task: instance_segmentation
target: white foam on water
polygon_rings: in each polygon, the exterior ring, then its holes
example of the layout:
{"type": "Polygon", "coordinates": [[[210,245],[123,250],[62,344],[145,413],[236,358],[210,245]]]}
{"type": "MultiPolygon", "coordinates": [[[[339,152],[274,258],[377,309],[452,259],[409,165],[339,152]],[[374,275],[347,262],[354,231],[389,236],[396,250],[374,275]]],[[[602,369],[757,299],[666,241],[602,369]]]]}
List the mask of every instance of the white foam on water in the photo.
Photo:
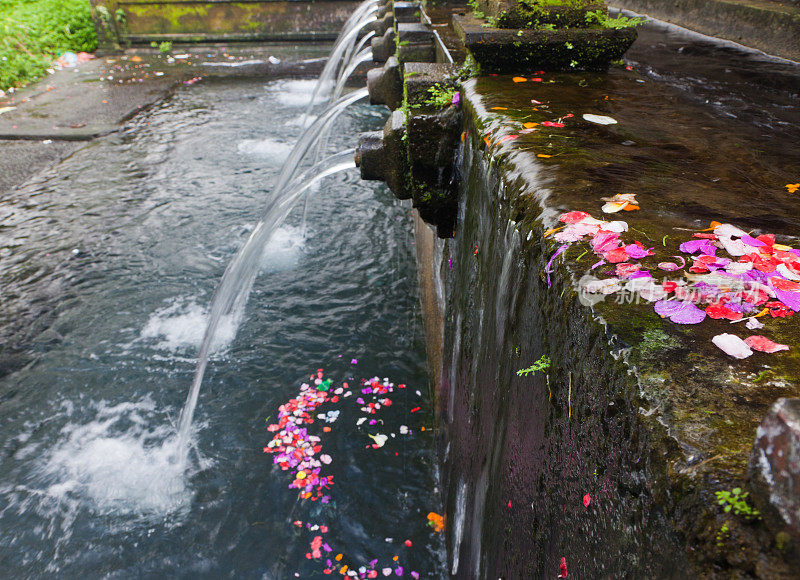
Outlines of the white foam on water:
{"type": "MultiPolygon", "coordinates": [[[[317,82],[316,80],[305,80],[295,79],[276,83],[268,86],[277,90],[274,96],[280,105],[288,107],[306,107],[310,104],[317,82]]],[[[313,104],[321,104],[327,102],[329,95],[336,84],[330,81],[326,86],[321,88],[313,104]]]]}
{"type": "MultiPolygon", "coordinates": [[[[192,300],[177,299],[169,305],[157,310],[151,315],[140,334],[140,340],[156,340],[155,348],[175,354],[190,351],[196,351],[202,342],[208,320],[207,309],[199,305],[192,300]]],[[[219,325],[211,351],[216,353],[228,347],[235,337],[236,331],[241,318],[241,312],[237,316],[225,317],[219,325]]]]}
{"type": "Polygon", "coordinates": [[[31,562],[46,562],[47,573],[56,573],[74,557],[75,551],[70,545],[77,530],[84,534],[86,526],[124,537],[132,528],[142,524],[169,527],[182,524],[189,512],[195,493],[191,481],[196,474],[213,466],[213,462],[195,452],[182,468],[178,460],[177,434],[168,414],[158,409],[153,399],[148,395],[138,401],[111,404],[106,401],[67,400],[55,405],[50,416],[24,423],[23,431],[14,439],[19,448],[9,460],[18,465],[12,480],[0,486],[0,517],[5,525],[8,516],[15,520],[23,514],[29,526],[4,529],[8,541],[20,548],[22,557],[31,562]]]}
{"type": "Polygon", "coordinates": [[[272,272],[288,270],[296,267],[304,251],[305,240],[302,228],[298,226],[282,226],[274,232],[263,253],[261,267],[261,272],[272,272]]]}
{"type": "Polygon", "coordinates": [[[273,165],[281,165],[287,158],[293,149],[293,145],[273,139],[268,138],[263,140],[253,139],[246,139],[237,144],[237,150],[244,155],[248,155],[269,161],[273,165]]]}
{"type": "Polygon", "coordinates": [[[151,426],[156,403],[147,397],[139,402],[110,405],[103,401],[93,404],[97,414],[88,424],[68,423],[57,437],[57,442],[46,456],[41,472],[53,482],[44,490],[44,494],[61,502],[80,498],[94,513],[148,516],[164,516],[187,509],[193,495],[182,467],[176,460],[176,447],[177,437],[174,427],[170,425],[151,426]]]}

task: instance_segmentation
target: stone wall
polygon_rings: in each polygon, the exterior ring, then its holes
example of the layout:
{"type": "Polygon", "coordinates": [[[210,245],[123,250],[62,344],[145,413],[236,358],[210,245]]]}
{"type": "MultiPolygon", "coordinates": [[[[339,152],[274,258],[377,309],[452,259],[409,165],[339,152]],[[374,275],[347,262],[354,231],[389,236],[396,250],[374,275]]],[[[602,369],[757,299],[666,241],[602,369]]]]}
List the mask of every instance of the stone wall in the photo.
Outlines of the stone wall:
{"type": "Polygon", "coordinates": [[[193,42],[279,40],[334,40],[358,2],[349,0],[244,0],[92,0],[95,13],[109,14],[111,22],[103,26],[102,19],[96,18],[102,37],[107,36],[105,29],[111,26],[121,43],[148,43],[152,41],[188,41],[193,42]]]}

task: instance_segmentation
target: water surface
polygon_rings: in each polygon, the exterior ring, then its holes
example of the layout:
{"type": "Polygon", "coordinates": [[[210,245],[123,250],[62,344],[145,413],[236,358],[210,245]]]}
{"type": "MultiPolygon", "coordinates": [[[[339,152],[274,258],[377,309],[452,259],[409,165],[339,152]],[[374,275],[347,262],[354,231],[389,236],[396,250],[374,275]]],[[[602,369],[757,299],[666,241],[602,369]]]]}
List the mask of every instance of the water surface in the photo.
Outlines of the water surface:
{"type": "MultiPolygon", "coordinates": [[[[354,170],[331,177],[310,198],[305,236],[298,211],[277,231],[267,251],[240,328],[222,333],[200,394],[189,476],[175,472],[167,449],[189,386],[211,296],[228,262],[257,221],[282,162],[299,133],[314,81],[286,79],[269,81],[220,81],[189,86],[118,134],[92,142],[52,170],[0,200],[0,338],[4,345],[0,359],[0,561],[8,576],[268,577],[320,577],[322,566],[305,558],[311,536],[291,521],[312,519],[331,527],[326,539],[354,563],[399,556],[405,567],[429,576],[437,566],[439,547],[426,525],[425,514],[437,510],[430,429],[424,433],[427,386],[417,300],[410,213],[383,186],[361,182],[354,170]],[[270,438],[266,424],[318,367],[335,381],[382,376],[409,385],[384,418],[387,432],[408,424],[413,434],[379,450],[364,448],[371,441],[355,427],[356,405],[340,405],[342,413],[326,446],[337,482],[327,508],[300,504],[288,478],[261,449],[270,438]]],[[[379,127],[386,111],[362,105],[345,112],[331,134],[331,152],[353,146],[359,132],[379,127]]]]}

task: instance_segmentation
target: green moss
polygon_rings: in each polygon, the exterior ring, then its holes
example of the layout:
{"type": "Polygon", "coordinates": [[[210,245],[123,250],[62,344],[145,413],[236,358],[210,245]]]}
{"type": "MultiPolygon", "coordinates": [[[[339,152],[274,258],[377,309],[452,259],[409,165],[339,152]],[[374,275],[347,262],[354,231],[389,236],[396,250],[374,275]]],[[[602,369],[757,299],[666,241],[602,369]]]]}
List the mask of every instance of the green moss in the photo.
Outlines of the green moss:
{"type": "Polygon", "coordinates": [[[785,551],[789,549],[792,543],[791,537],[786,531],[781,531],[776,534],[775,541],[777,549],[781,551],[785,551]]]}
{"type": "Polygon", "coordinates": [[[587,24],[602,28],[608,28],[619,29],[639,26],[647,21],[641,18],[629,18],[622,16],[612,18],[604,11],[588,11],[585,17],[587,24]]]}
{"type": "Polygon", "coordinates": [[[546,370],[550,367],[551,361],[546,355],[542,355],[533,365],[527,368],[516,371],[517,376],[526,376],[529,374],[534,374],[537,372],[546,370]]]}
{"type": "Polygon", "coordinates": [[[666,351],[680,348],[680,342],[675,338],[669,335],[659,328],[650,328],[645,331],[639,345],[639,351],[642,357],[649,358],[656,356],[660,353],[662,354],[666,351]]]}
{"type": "Polygon", "coordinates": [[[730,537],[730,529],[729,524],[726,520],[721,526],[716,536],[717,546],[720,547],[724,546],[724,544],[730,537]]]}
{"type": "Polygon", "coordinates": [[[469,78],[480,76],[480,64],[477,62],[472,54],[468,52],[463,64],[459,70],[456,76],[458,80],[465,80],[469,78]]]}
{"type": "MultiPolygon", "coordinates": [[[[420,103],[410,105],[410,108],[421,108],[425,107],[438,108],[443,108],[451,105],[454,94],[456,90],[454,86],[445,86],[439,83],[436,83],[427,89],[429,96],[420,103]]],[[[407,105],[407,98],[404,103],[407,105]]]]}

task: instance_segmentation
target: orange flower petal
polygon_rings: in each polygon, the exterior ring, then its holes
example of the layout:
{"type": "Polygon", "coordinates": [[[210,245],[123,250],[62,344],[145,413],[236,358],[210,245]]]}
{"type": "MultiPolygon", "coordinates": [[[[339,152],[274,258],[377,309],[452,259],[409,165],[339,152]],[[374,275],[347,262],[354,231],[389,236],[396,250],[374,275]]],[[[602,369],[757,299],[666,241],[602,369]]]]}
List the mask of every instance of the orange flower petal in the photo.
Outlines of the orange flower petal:
{"type": "Polygon", "coordinates": [[[531,122],[527,122],[522,125],[526,128],[532,128],[539,125],[539,123],[531,122]]]}
{"type": "Polygon", "coordinates": [[[537,157],[542,158],[551,158],[552,156],[553,155],[543,154],[537,154],[537,157]]]}
{"type": "Polygon", "coordinates": [[[516,83],[527,82],[527,78],[523,77],[513,77],[512,80],[516,83]]]}
{"type": "Polygon", "coordinates": [[[699,231],[713,231],[717,226],[722,225],[721,223],[716,221],[712,221],[710,224],[710,227],[699,231]]]}
{"type": "Polygon", "coordinates": [[[562,226],[560,227],[551,229],[546,232],[545,231],[544,237],[548,237],[554,233],[561,230],[565,228],[567,226],[562,226]]]}

